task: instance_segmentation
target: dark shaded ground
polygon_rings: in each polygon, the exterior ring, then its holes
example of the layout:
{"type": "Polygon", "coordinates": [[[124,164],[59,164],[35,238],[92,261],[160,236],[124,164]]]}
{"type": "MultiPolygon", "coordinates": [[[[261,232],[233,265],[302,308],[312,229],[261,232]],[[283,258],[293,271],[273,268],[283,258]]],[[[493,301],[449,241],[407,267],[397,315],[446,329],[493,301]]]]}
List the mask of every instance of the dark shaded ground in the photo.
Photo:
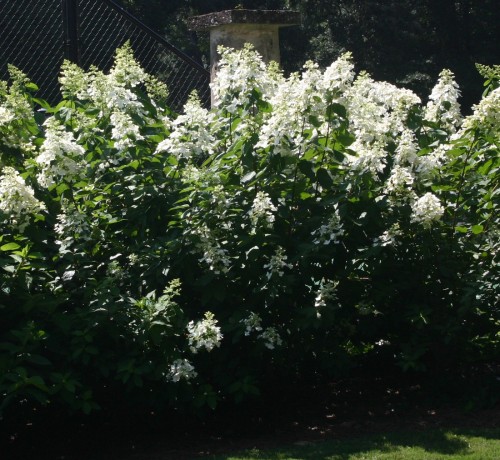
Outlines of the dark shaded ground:
{"type": "Polygon", "coordinates": [[[326,385],[311,387],[294,387],[287,391],[271,392],[262,402],[230,408],[223,408],[215,414],[206,414],[205,421],[173,413],[161,414],[135,409],[114,408],[113,412],[103,411],[88,417],[63,418],[43,411],[30,411],[22,422],[0,423],[0,460],[46,459],[61,460],[183,460],[199,458],[209,455],[254,448],[267,448],[330,439],[338,439],[397,430],[423,430],[429,428],[500,428],[500,387],[497,376],[480,374],[469,380],[430,381],[417,383],[408,375],[369,379],[364,378],[343,380],[326,385]]]}

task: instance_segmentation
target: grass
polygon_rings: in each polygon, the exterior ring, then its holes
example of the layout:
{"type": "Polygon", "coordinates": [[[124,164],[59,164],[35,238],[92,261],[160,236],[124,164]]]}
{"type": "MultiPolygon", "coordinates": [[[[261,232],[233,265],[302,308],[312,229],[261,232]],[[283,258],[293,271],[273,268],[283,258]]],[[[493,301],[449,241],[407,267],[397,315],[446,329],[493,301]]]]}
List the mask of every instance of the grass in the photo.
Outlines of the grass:
{"type": "Polygon", "coordinates": [[[208,457],[212,460],[500,460],[500,428],[496,429],[463,429],[431,430],[411,432],[395,432],[388,434],[362,437],[355,439],[325,441],[314,443],[298,443],[292,446],[275,450],[263,451],[256,449],[239,454],[208,457]]]}

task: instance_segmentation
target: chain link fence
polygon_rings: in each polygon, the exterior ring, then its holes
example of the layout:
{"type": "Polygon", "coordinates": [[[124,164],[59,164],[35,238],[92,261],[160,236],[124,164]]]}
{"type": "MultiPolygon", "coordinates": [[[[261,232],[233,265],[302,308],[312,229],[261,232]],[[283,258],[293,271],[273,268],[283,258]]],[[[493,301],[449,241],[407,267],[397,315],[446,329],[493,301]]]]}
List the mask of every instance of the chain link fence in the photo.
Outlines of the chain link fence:
{"type": "Polygon", "coordinates": [[[201,100],[208,106],[210,101],[209,72],[196,62],[165,40],[111,0],[0,0],[0,80],[8,79],[7,64],[13,64],[27,74],[40,88],[38,96],[55,104],[59,99],[58,75],[62,62],[66,57],[87,70],[92,64],[105,71],[109,70],[112,64],[115,50],[126,42],[130,42],[136,58],[145,70],[166,83],[169,89],[168,105],[179,111],[192,90],[197,90],[201,100]]]}

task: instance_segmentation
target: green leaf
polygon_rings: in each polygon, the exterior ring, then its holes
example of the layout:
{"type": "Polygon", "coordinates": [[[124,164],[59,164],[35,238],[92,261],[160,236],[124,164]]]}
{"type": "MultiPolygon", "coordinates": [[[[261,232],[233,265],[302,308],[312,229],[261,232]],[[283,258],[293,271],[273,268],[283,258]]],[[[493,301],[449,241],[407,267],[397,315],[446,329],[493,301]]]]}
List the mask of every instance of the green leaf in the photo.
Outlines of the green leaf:
{"type": "Polygon", "coordinates": [[[318,117],[313,115],[310,115],[308,118],[308,120],[314,127],[319,128],[321,125],[321,123],[318,117]]]}
{"type": "Polygon", "coordinates": [[[346,118],[347,116],[346,108],[342,105],[338,103],[333,103],[327,107],[327,116],[330,120],[332,118],[333,114],[335,114],[343,118],[346,118]]]}
{"type": "Polygon", "coordinates": [[[256,172],[254,171],[250,171],[250,172],[244,175],[241,179],[241,183],[244,184],[251,181],[256,175],[256,172]]]}
{"type": "Polygon", "coordinates": [[[44,379],[40,376],[36,375],[31,377],[27,380],[27,383],[29,383],[37,388],[42,390],[44,391],[48,391],[48,389],[46,385],[45,384],[44,379]]]}
{"type": "Polygon", "coordinates": [[[478,234],[482,233],[484,229],[483,225],[473,225],[471,229],[473,234],[478,234]]]}
{"type": "Polygon", "coordinates": [[[69,186],[65,183],[62,183],[56,187],[57,194],[60,195],[64,192],[64,191],[69,190],[69,186]]]}
{"type": "Polygon", "coordinates": [[[139,168],[140,162],[137,160],[132,161],[129,165],[131,167],[136,170],[137,170],[138,166],[139,168]]]}
{"type": "Polygon", "coordinates": [[[333,180],[331,176],[328,171],[323,168],[320,168],[317,172],[317,179],[320,185],[324,188],[328,188],[332,186],[333,184],[333,180]]]}
{"type": "Polygon", "coordinates": [[[305,160],[300,160],[298,164],[298,167],[301,172],[312,181],[316,180],[315,179],[315,176],[313,168],[313,163],[309,161],[305,160]]]}
{"type": "Polygon", "coordinates": [[[11,251],[19,249],[21,247],[19,244],[12,242],[4,245],[0,246],[0,250],[3,251],[11,251]]]}
{"type": "Polygon", "coordinates": [[[27,361],[31,363],[36,364],[43,366],[46,366],[51,364],[51,361],[44,357],[40,355],[31,355],[26,358],[26,362],[27,361]]]}

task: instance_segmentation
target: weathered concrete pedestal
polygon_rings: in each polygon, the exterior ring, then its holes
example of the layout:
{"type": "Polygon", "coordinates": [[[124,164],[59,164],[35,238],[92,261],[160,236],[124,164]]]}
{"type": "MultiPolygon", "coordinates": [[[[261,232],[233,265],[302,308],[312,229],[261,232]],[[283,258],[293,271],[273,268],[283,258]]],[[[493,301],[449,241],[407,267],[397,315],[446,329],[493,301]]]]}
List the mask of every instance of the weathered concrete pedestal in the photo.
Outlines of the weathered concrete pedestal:
{"type": "Polygon", "coordinates": [[[250,43],[262,57],[265,62],[275,61],[280,64],[279,29],[282,27],[300,24],[300,13],[296,12],[277,10],[250,10],[241,9],[217,12],[190,18],[188,26],[192,31],[210,31],[210,55],[211,81],[213,81],[217,72],[217,67],[220,57],[217,51],[219,45],[236,49],[242,49],[245,43],[250,43]]]}

